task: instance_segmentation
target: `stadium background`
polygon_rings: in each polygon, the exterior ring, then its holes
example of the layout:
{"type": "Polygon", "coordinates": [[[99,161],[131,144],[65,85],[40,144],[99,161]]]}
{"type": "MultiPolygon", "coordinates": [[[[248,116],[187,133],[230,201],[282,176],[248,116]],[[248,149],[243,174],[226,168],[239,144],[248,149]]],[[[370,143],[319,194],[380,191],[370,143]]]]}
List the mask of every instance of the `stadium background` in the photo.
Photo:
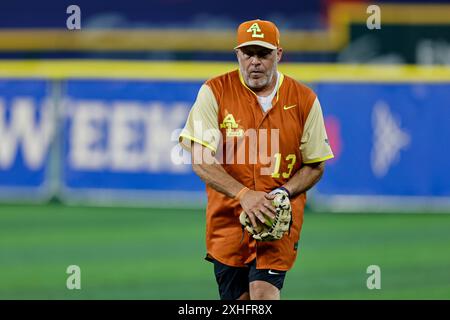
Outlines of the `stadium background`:
{"type": "Polygon", "coordinates": [[[257,6],[252,2],[232,1],[212,4],[206,0],[114,1],[46,1],[11,1],[0,6],[0,299],[218,299],[211,265],[204,261],[204,196],[202,184],[182,161],[174,139],[203,80],[235,68],[233,48],[235,28],[241,21],[256,18],[273,20],[279,26],[285,54],[280,70],[316,89],[324,108],[327,129],[337,158],[329,162],[324,179],[311,191],[296,265],[288,275],[282,299],[450,299],[450,214],[450,192],[448,156],[450,81],[450,4],[443,1],[390,1],[380,2],[382,29],[369,30],[366,25],[368,1],[279,1],[257,6]],[[81,30],[66,30],[67,6],[75,4],[81,8],[81,30]],[[66,267],[77,264],[81,269],[81,290],[66,289],[66,267]],[[381,290],[367,290],[367,266],[378,265],[381,269],[381,290]]]}

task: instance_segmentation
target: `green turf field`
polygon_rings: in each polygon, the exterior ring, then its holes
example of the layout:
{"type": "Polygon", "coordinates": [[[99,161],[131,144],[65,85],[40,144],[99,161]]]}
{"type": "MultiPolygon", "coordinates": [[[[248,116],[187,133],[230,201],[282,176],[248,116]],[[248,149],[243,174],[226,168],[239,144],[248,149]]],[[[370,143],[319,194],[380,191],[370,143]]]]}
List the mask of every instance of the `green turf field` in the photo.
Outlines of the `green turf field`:
{"type": "MultiPolygon", "coordinates": [[[[204,213],[200,210],[189,210],[69,207],[54,204],[41,206],[0,205],[0,299],[218,299],[211,263],[204,262],[204,213]],[[81,267],[81,290],[67,290],[66,285],[66,267],[74,264],[81,267]]],[[[293,269],[287,274],[282,299],[450,299],[450,215],[364,214],[345,214],[307,213],[299,249],[299,256],[293,269]],[[381,290],[368,290],[366,286],[366,268],[373,264],[381,266],[381,290]]]]}

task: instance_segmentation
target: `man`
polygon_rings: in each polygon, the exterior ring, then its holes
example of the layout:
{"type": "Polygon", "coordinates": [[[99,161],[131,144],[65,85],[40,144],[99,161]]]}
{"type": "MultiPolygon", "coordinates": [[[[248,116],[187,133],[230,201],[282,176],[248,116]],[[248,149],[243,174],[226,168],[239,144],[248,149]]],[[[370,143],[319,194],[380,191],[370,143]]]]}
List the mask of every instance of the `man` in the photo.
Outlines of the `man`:
{"type": "Polygon", "coordinates": [[[186,124],[180,135],[180,144],[191,152],[193,170],[205,182],[208,196],[206,229],[207,260],[213,262],[221,299],[279,299],[286,273],[293,265],[296,258],[307,192],[321,177],[324,170],[324,161],[333,157],[326,133],[321,109],[318,99],[311,89],[278,72],[277,66],[282,56],[277,27],[270,21],[255,20],[242,23],[238,28],[236,52],[239,69],[209,80],[200,88],[197,99],[191,110],[186,124]],[[254,226],[265,222],[267,217],[273,219],[275,211],[271,203],[275,193],[280,192],[288,196],[292,207],[292,224],[289,231],[279,241],[257,241],[244,231],[239,221],[239,216],[243,209],[254,226]]]}

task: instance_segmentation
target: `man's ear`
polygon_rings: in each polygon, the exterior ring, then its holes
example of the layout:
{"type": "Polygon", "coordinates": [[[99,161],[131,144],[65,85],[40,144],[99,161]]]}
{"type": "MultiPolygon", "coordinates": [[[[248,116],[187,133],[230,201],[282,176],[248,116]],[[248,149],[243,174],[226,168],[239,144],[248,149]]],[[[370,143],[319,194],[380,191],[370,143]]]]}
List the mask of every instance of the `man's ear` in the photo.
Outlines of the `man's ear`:
{"type": "Polygon", "coordinates": [[[283,54],[283,50],[281,47],[276,49],[277,51],[277,62],[280,62],[281,59],[283,54]]]}

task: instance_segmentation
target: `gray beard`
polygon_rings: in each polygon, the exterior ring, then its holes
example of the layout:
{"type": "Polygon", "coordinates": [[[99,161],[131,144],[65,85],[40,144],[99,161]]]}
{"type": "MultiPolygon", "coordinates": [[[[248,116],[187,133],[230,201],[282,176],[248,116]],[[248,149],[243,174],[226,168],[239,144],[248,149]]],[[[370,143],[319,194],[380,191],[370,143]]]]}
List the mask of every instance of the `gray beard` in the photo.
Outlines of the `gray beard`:
{"type": "MultiPolygon", "coordinates": [[[[273,69],[271,76],[270,74],[268,80],[264,85],[257,87],[253,87],[248,83],[245,84],[253,91],[258,92],[259,92],[264,90],[272,81],[274,77],[276,71],[276,67],[274,71],[273,69]]],[[[244,79],[245,81],[245,78],[244,79]]]]}

